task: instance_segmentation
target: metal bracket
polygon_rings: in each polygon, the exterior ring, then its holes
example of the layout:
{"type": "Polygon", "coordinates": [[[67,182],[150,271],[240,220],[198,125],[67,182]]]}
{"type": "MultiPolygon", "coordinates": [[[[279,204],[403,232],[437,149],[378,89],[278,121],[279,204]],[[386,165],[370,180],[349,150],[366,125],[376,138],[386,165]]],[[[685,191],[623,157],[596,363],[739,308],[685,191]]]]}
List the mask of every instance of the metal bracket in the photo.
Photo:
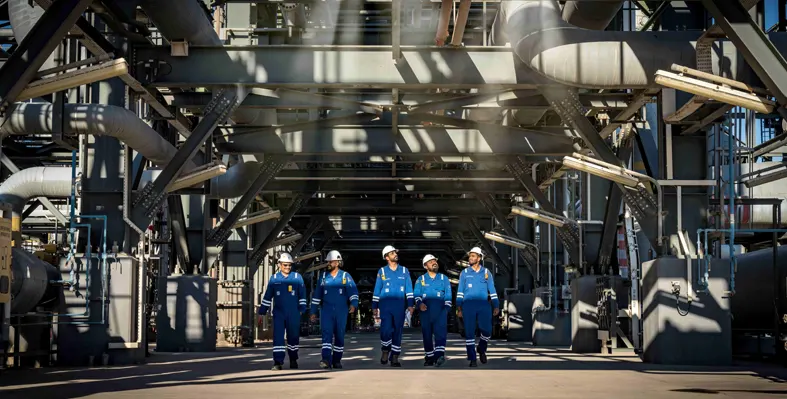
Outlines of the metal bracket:
{"type": "Polygon", "coordinates": [[[220,89],[205,109],[204,116],[192,133],[154,182],[145,186],[132,203],[132,220],[139,226],[147,226],[166,197],[170,187],[181,173],[186,165],[195,155],[219,123],[224,122],[232,111],[238,107],[248,93],[244,90],[233,88],[229,89],[220,89]]]}
{"type": "Polygon", "coordinates": [[[62,147],[71,151],[77,150],[78,144],[77,140],[72,137],[64,136],[65,116],[65,91],[60,91],[55,94],[55,100],[53,105],[52,126],[52,138],[54,142],[62,147]]]}

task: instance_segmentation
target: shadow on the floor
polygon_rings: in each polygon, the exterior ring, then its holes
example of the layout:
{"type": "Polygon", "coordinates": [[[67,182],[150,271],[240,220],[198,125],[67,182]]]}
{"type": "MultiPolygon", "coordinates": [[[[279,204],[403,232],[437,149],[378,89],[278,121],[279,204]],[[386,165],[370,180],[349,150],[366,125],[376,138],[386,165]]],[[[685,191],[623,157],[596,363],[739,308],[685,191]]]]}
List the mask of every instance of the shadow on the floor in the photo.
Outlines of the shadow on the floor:
{"type": "Polygon", "coordinates": [[[674,389],[670,392],[691,393],[709,394],[713,395],[715,394],[730,393],[743,393],[764,394],[787,395],[787,390],[716,390],[697,388],[688,388],[684,389],[674,389]]]}
{"type": "MultiPolygon", "coordinates": [[[[721,373],[767,379],[779,383],[784,383],[787,376],[787,370],[776,366],[750,365],[730,367],[668,366],[641,363],[635,355],[627,354],[606,356],[577,354],[565,349],[532,347],[505,342],[493,343],[489,350],[489,362],[468,370],[464,347],[455,338],[448,342],[448,362],[440,368],[423,367],[422,347],[412,336],[403,343],[404,352],[401,370],[379,364],[379,342],[376,334],[354,334],[345,344],[344,370],[326,371],[318,369],[320,340],[312,337],[303,339],[300,357],[300,370],[271,371],[271,344],[252,349],[223,348],[211,353],[155,353],[147,365],[97,368],[48,368],[33,370],[7,370],[0,378],[0,395],[3,399],[56,397],[62,399],[80,398],[96,394],[135,391],[147,389],[194,385],[197,393],[201,385],[315,381],[330,379],[337,373],[364,370],[385,370],[392,373],[439,373],[449,370],[466,370],[469,375],[487,370],[632,371],[650,374],[662,374],[717,375],[721,373]]],[[[712,394],[727,392],[745,392],[784,395],[787,391],[719,391],[700,387],[675,391],[712,394]]]]}

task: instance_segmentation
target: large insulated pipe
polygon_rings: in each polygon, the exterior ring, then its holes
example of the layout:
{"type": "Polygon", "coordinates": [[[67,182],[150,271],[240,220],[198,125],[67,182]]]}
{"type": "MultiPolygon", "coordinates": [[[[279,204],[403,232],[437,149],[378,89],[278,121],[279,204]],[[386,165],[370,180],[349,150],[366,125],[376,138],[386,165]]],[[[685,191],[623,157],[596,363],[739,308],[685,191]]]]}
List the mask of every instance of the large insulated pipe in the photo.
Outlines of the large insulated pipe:
{"type": "MultiPolygon", "coordinates": [[[[732,315],[732,329],[773,330],[776,316],[774,308],[775,300],[773,289],[773,249],[769,248],[745,254],[736,255],[737,271],[735,275],[735,295],[731,297],[730,308],[732,315]]],[[[777,251],[777,268],[783,277],[787,271],[787,246],[778,246],[777,251]]],[[[729,270],[729,259],[713,259],[710,266],[719,270],[729,270]]],[[[783,278],[780,283],[784,283],[783,278]]]]}
{"type": "Polygon", "coordinates": [[[604,30],[614,18],[623,5],[623,1],[596,2],[580,1],[566,1],[561,15],[564,21],[581,28],[596,30],[604,30]]]}
{"type": "MultiPolygon", "coordinates": [[[[9,0],[8,5],[9,21],[14,34],[15,40],[18,45],[26,37],[43,14],[44,10],[35,3],[28,0],[9,0]]],[[[40,70],[48,69],[57,66],[55,55],[59,52],[56,49],[48,58],[41,67],[40,70]]]]}
{"type": "MultiPolygon", "coordinates": [[[[672,63],[696,68],[696,58],[695,43],[701,32],[633,32],[599,31],[580,28],[564,21],[557,1],[511,1],[501,2],[499,15],[495,27],[495,44],[501,44],[500,40],[508,40],[518,57],[535,72],[554,82],[574,87],[589,88],[616,88],[639,89],[659,86],[655,82],[655,73],[659,70],[670,70],[672,63]],[[506,35],[497,35],[503,30],[506,35]]],[[[718,51],[713,52],[713,66],[715,74],[744,82],[756,82],[756,77],[732,44],[728,42],[720,42],[718,51]]],[[[785,34],[770,36],[777,48],[785,49],[785,34]]],[[[597,6],[599,2],[593,2],[591,6],[597,6]]]]}
{"type": "Polygon", "coordinates": [[[11,287],[11,292],[13,299],[11,303],[11,314],[22,314],[32,311],[38,306],[49,304],[54,304],[58,297],[58,290],[50,284],[50,281],[60,281],[62,277],[56,267],[38,258],[29,252],[21,248],[12,248],[12,267],[13,281],[11,287]]]}

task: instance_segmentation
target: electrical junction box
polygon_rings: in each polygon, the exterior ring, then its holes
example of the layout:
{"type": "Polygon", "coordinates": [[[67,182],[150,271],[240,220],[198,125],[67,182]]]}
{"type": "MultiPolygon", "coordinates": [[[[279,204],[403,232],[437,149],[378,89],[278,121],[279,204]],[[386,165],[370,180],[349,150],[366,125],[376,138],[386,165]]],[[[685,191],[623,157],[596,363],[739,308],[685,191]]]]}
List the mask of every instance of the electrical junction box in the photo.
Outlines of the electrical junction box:
{"type": "Polygon", "coordinates": [[[11,271],[12,259],[11,244],[12,240],[11,229],[11,219],[0,218],[0,303],[10,303],[11,297],[10,291],[12,275],[11,271]]]}

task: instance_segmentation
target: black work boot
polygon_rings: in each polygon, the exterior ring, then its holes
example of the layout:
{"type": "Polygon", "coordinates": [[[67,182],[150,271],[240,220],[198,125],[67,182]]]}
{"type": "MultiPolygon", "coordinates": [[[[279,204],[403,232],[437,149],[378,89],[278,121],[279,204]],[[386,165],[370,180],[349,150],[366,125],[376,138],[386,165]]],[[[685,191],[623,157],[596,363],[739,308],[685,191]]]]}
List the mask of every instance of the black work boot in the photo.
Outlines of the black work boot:
{"type": "Polygon", "coordinates": [[[487,358],[486,353],[479,353],[480,362],[483,364],[486,364],[487,362],[487,358]]]}
{"type": "Polygon", "coordinates": [[[399,355],[398,354],[394,354],[392,357],[391,362],[391,366],[394,367],[402,367],[402,366],[398,359],[399,359],[399,355]]]}
{"type": "Polygon", "coordinates": [[[340,361],[336,361],[334,362],[333,363],[332,368],[337,369],[342,369],[343,367],[340,361]]]}
{"type": "Polygon", "coordinates": [[[326,361],[325,360],[321,360],[319,364],[320,368],[324,369],[328,369],[330,368],[330,364],[326,361]]]}
{"type": "Polygon", "coordinates": [[[477,364],[476,360],[471,360],[469,364],[469,367],[474,368],[474,367],[478,367],[477,364]]]}
{"type": "Polygon", "coordinates": [[[297,369],[299,368],[297,360],[290,360],[290,369],[297,369]]]}
{"type": "Polygon", "coordinates": [[[282,370],[282,368],[283,368],[281,363],[274,363],[274,365],[271,369],[271,370],[276,371],[282,370]]]}
{"type": "Polygon", "coordinates": [[[390,351],[388,350],[382,350],[382,355],[380,359],[380,363],[385,366],[388,362],[390,351]]]}
{"type": "Polygon", "coordinates": [[[435,363],[434,359],[429,357],[425,357],[424,367],[425,366],[433,366],[435,363]]]}
{"type": "Polygon", "coordinates": [[[443,365],[445,362],[446,361],[445,356],[441,356],[436,360],[435,365],[435,367],[439,367],[443,365]]]}

